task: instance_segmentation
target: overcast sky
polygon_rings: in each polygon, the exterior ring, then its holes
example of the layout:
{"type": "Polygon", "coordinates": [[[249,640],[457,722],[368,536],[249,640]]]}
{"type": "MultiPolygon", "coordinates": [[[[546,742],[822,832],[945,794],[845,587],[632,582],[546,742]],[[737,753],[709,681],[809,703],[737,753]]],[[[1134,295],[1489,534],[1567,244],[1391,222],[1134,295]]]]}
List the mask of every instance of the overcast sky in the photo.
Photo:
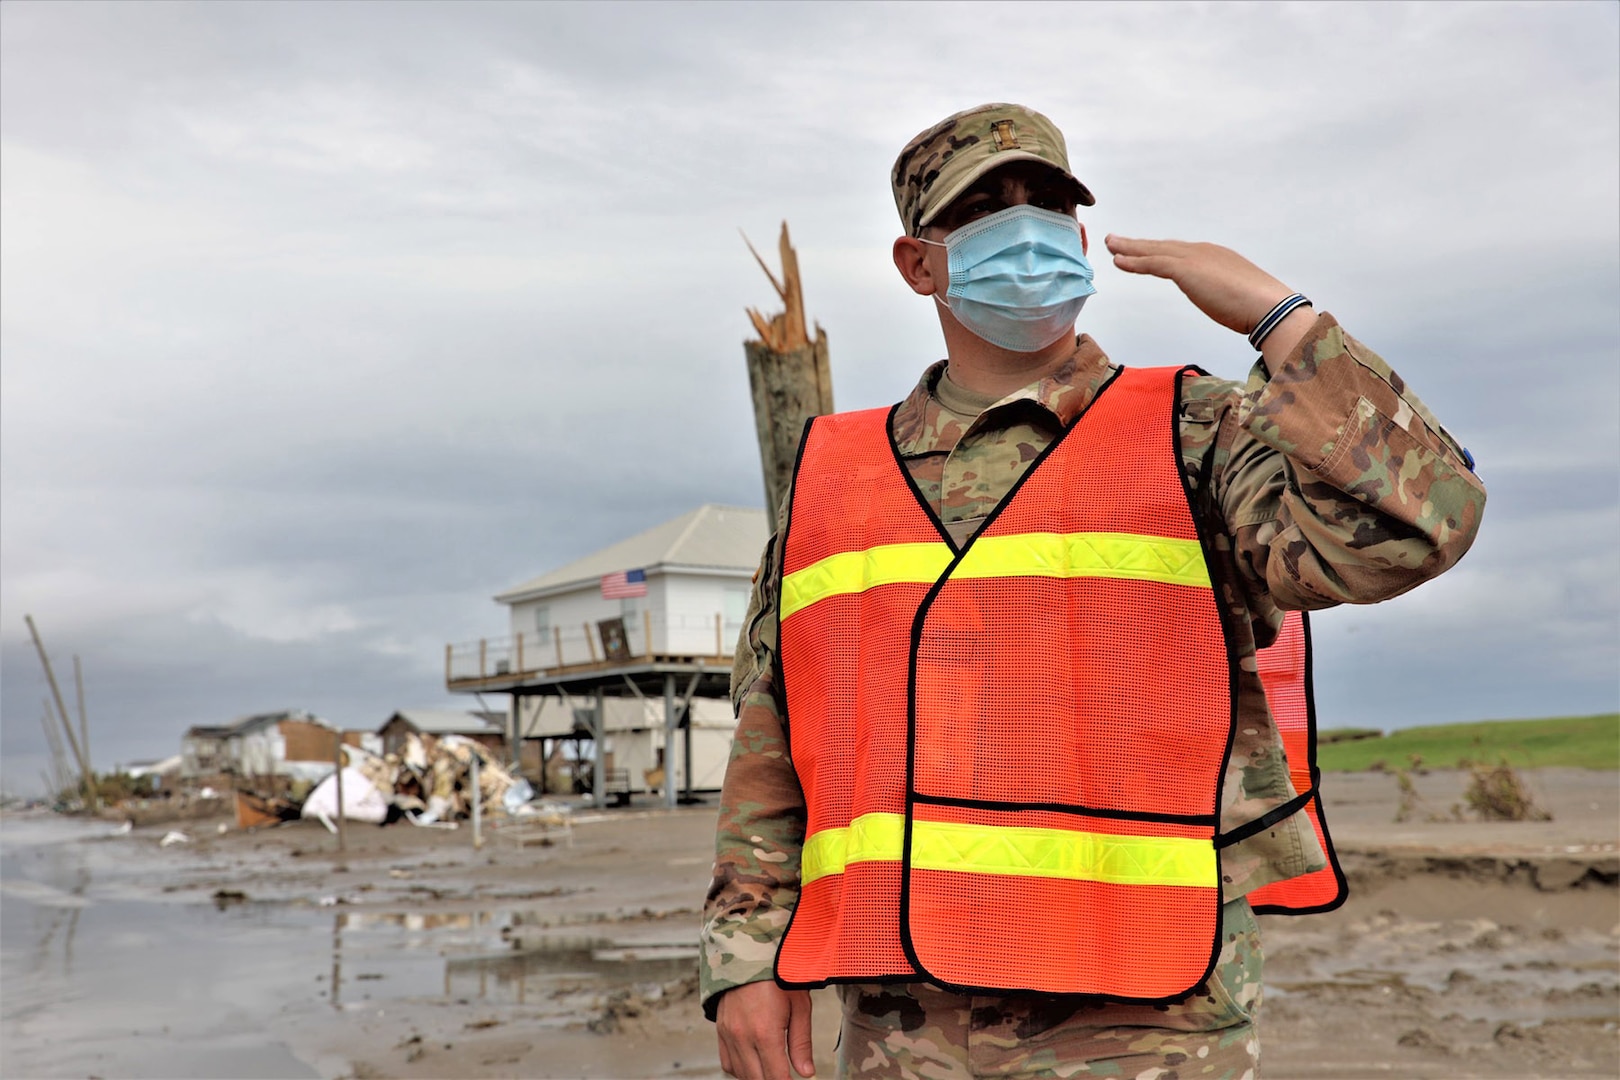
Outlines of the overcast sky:
{"type": "MultiPolygon", "coordinates": [[[[736,230],[769,247],[785,217],[800,251],[809,314],[827,329],[839,408],[894,402],[943,351],[933,305],[906,290],[888,257],[898,226],[886,176],[908,137],[951,112],[991,99],[1030,103],[1065,130],[1075,171],[1097,195],[1088,231],[1211,240],[1231,245],[1306,294],[1389,360],[1475,455],[1491,493],[1480,541],[1454,572],[1397,602],[1318,615],[1318,689],[1325,727],[1613,711],[1620,696],[1620,13],[1616,3],[1237,5],[245,4],[5,3],[0,18],[0,746],[7,789],[39,787],[43,682],[22,617],[32,612],[62,673],[84,658],[97,767],[176,752],[184,728],[272,708],[305,707],[345,726],[374,728],[398,707],[462,703],[443,690],[443,644],[508,632],[492,593],[708,501],[757,507],[763,497],[743,360],[747,308],[776,301],[736,230]]],[[[1103,261],[1081,326],[1125,364],[1193,363],[1241,379],[1253,358],[1242,338],[1205,321],[1167,282],[1128,278],[1103,261]]]]}

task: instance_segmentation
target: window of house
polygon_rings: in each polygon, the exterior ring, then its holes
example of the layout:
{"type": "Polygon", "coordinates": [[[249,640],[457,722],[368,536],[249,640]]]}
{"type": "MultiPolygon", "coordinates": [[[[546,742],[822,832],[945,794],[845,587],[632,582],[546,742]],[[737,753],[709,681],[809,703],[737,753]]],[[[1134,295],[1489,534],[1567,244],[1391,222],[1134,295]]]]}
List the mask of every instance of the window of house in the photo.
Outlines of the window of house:
{"type": "Polygon", "coordinates": [[[535,630],[537,635],[548,640],[552,635],[549,606],[541,605],[534,609],[535,630]]]}

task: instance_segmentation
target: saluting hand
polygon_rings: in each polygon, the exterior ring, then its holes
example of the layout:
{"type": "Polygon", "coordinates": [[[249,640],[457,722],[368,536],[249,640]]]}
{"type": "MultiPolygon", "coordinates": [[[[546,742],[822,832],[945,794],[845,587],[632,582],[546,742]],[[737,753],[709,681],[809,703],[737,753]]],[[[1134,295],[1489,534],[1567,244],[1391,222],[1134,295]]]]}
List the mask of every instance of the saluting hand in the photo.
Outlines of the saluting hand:
{"type": "Polygon", "coordinates": [[[1208,317],[1230,329],[1247,335],[1276,304],[1290,295],[1293,290],[1229,248],[1210,243],[1138,239],[1109,234],[1105,241],[1116,267],[1127,272],[1152,275],[1170,280],[1208,317]]]}

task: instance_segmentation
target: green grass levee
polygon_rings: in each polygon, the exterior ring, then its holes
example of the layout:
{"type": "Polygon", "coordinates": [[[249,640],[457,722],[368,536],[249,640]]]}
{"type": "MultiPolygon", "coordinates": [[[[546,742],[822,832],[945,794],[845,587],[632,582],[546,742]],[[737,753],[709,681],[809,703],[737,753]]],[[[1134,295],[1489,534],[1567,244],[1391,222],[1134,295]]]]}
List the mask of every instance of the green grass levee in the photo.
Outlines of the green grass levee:
{"type": "Polygon", "coordinates": [[[1401,729],[1380,737],[1336,738],[1333,729],[1320,732],[1317,756],[1322,771],[1357,771],[1382,766],[1392,770],[1411,767],[1411,755],[1418,755],[1424,768],[1457,768],[1469,763],[1494,765],[1504,760],[1515,768],[1572,767],[1620,770],[1620,712],[1592,716],[1462,723],[1401,729]]]}

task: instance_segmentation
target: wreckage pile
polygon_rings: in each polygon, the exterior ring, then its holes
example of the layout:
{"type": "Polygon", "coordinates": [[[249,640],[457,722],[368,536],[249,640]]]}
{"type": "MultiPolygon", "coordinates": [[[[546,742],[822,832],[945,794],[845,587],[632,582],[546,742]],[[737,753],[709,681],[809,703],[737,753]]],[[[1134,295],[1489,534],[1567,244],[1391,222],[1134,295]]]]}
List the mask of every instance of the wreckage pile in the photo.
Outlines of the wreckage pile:
{"type": "Polygon", "coordinates": [[[337,817],[383,825],[402,819],[421,826],[451,825],[472,815],[475,779],[482,814],[494,812],[538,822],[563,823],[572,810],[567,804],[534,800],[534,790],[527,780],[512,774],[478,741],[455,735],[436,736],[409,734],[400,752],[379,756],[356,746],[343,746],[347,761],[342,770],[341,811],[337,771],[319,783],[300,804],[286,799],[262,797],[241,790],[237,791],[237,824],[244,829],[298,817],[315,818],[333,829],[337,817]]]}

